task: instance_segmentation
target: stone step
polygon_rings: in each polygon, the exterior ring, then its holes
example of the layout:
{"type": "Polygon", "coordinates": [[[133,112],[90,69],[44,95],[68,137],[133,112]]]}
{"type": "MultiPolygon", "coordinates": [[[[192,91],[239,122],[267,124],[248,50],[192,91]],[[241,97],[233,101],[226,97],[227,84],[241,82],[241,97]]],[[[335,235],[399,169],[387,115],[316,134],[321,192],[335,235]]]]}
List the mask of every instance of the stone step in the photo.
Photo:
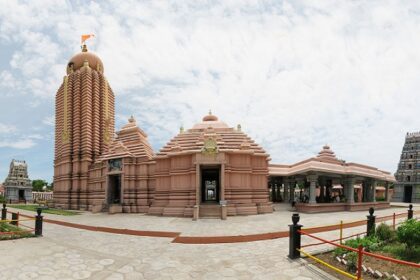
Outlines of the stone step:
{"type": "Polygon", "coordinates": [[[221,209],[220,205],[200,205],[199,214],[200,218],[221,218],[221,209]]]}

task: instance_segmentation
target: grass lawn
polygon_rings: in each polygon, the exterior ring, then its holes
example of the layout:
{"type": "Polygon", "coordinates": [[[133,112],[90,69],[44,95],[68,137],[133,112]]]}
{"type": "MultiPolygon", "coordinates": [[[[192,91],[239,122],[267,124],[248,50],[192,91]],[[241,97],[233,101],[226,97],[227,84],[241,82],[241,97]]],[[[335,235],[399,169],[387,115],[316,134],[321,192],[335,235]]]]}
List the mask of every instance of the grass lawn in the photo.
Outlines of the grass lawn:
{"type": "MultiPolygon", "coordinates": [[[[79,212],[75,211],[64,210],[52,208],[45,208],[41,206],[43,208],[42,213],[45,213],[59,215],[68,216],[79,215],[79,212]]],[[[36,212],[37,208],[40,207],[39,205],[35,204],[9,204],[11,205],[6,205],[11,208],[15,208],[25,210],[36,212]]]]}
{"type": "Polygon", "coordinates": [[[5,234],[0,234],[0,240],[6,240],[22,238],[32,237],[36,236],[31,232],[25,232],[25,230],[17,227],[8,223],[0,223],[0,233],[9,232],[22,232],[24,233],[5,234]]]}

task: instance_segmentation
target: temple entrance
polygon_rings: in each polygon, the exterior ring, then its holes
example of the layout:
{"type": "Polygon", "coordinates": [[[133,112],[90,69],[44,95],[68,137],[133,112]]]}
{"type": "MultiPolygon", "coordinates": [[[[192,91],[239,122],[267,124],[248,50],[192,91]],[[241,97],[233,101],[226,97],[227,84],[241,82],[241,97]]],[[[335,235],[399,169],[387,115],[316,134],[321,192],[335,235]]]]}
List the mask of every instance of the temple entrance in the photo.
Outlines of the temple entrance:
{"type": "Polygon", "coordinates": [[[215,203],[219,202],[220,198],[220,168],[218,167],[212,167],[210,168],[203,168],[201,171],[201,190],[202,202],[205,203],[215,203]]]}
{"type": "Polygon", "coordinates": [[[108,204],[117,204],[121,203],[121,175],[109,175],[108,180],[108,204]]]}
{"type": "Polygon", "coordinates": [[[404,202],[411,203],[412,201],[412,197],[413,187],[411,186],[404,186],[404,202]]]}
{"type": "Polygon", "coordinates": [[[19,201],[24,201],[25,199],[25,190],[21,189],[19,189],[18,192],[19,197],[19,201]]]}

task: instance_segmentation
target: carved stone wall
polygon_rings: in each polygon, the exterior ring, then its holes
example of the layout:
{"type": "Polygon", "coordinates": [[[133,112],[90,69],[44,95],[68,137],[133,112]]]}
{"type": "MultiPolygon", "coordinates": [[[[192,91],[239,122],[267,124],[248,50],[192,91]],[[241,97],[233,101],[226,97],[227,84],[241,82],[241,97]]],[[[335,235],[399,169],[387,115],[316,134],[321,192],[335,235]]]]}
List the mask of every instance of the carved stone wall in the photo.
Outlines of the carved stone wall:
{"type": "MultiPolygon", "coordinates": [[[[107,148],[114,132],[114,95],[101,69],[92,69],[86,59],[83,66],[77,69],[71,68],[59,89],[56,95],[56,118],[55,141],[54,176],[54,200],[56,207],[71,209],[88,209],[90,198],[90,192],[98,193],[98,189],[88,190],[89,174],[89,169],[107,148]]],[[[92,55],[88,53],[81,53],[90,59],[92,55]]]]}

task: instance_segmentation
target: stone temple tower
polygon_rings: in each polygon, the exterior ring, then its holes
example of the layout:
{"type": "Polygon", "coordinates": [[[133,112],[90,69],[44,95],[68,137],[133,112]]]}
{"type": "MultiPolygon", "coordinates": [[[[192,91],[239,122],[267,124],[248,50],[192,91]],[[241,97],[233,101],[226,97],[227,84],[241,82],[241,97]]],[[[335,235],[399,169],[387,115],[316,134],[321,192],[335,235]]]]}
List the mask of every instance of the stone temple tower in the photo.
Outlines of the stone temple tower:
{"type": "Polygon", "coordinates": [[[26,162],[13,159],[11,163],[8,176],[5,180],[4,184],[5,190],[5,197],[8,202],[16,203],[23,202],[32,202],[32,186],[31,181],[28,177],[28,167],[26,162]]]}
{"type": "Polygon", "coordinates": [[[93,53],[88,51],[84,44],[81,52],[73,56],[67,64],[67,74],[56,94],[55,111],[55,147],[54,170],[54,198],[55,206],[61,208],[86,210],[89,203],[88,199],[96,195],[88,189],[89,166],[106,150],[114,134],[114,95],[104,75],[104,68],[101,59],[93,53]]]}
{"type": "Polygon", "coordinates": [[[420,202],[420,132],[414,132],[412,133],[407,133],[402,151],[400,160],[397,171],[395,175],[397,180],[394,189],[393,201],[399,202],[418,203],[420,202]]]}

